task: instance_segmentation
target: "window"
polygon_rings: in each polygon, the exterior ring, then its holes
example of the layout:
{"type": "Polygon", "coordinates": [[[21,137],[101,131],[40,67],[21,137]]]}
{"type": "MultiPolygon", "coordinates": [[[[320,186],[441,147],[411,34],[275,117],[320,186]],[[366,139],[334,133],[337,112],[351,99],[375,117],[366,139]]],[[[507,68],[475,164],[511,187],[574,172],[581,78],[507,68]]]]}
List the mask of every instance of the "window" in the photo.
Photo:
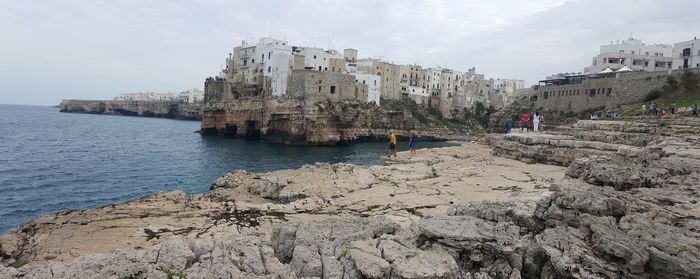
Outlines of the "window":
{"type": "Polygon", "coordinates": [[[692,55],[691,54],[691,50],[690,48],[686,48],[682,50],[682,55],[683,57],[688,56],[692,55]]]}
{"type": "Polygon", "coordinates": [[[318,66],[318,70],[321,71],[322,71],[322,66],[318,66]]]}
{"type": "Polygon", "coordinates": [[[610,96],[612,91],[612,88],[607,88],[606,95],[606,96],[610,96]]]}
{"type": "Polygon", "coordinates": [[[243,62],[243,66],[246,66],[247,64],[247,59],[244,59],[243,62]]]}
{"type": "Polygon", "coordinates": [[[328,71],[328,68],[326,67],[323,69],[326,71],[328,71]]]}
{"type": "Polygon", "coordinates": [[[261,56],[261,61],[264,62],[264,57],[265,57],[263,53],[261,56]]]}
{"type": "Polygon", "coordinates": [[[271,71],[271,67],[269,65],[268,67],[268,73],[272,72],[271,71]]]}
{"type": "Polygon", "coordinates": [[[648,67],[649,66],[649,62],[647,61],[645,61],[645,67],[648,67]]]}
{"type": "Polygon", "coordinates": [[[374,80],[374,86],[378,85],[377,84],[377,80],[374,80]]]}
{"type": "Polygon", "coordinates": [[[631,54],[635,54],[635,51],[632,51],[631,54]]]}
{"type": "Polygon", "coordinates": [[[313,59],[316,59],[318,57],[315,55],[314,54],[313,59]]]}
{"type": "Polygon", "coordinates": [[[596,89],[590,89],[590,91],[589,96],[591,97],[595,97],[596,93],[596,89]]]}
{"type": "Polygon", "coordinates": [[[335,94],[336,92],[336,86],[330,86],[330,92],[331,94],[335,94]]]}
{"type": "Polygon", "coordinates": [[[251,59],[251,63],[253,63],[254,65],[255,61],[254,59],[253,59],[251,59]]]}
{"type": "Polygon", "coordinates": [[[543,94],[543,99],[548,99],[549,95],[549,92],[545,91],[543,94]]]}
{"type": "Polygon", "coordinates": [[[271,52],[268,52],[268,59],[272,58],[271,57],[271,52]]]}
{"type": "Polygon", "coordinates": [[[318,89],[319,94],[320,93],[322,89],[322,86],[319,86],[318,89]]]}

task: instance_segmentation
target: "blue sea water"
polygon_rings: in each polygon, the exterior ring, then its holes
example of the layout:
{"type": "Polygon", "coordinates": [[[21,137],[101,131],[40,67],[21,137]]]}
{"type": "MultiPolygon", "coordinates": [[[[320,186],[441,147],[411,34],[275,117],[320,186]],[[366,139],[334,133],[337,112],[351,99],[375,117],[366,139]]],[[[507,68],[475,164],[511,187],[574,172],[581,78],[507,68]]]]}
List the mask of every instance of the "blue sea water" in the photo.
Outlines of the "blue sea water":
{"type": "MultiPolygon", "coordinates": [[[[70,209],[85,209],[135,199],[161,191],[181,190],[191,195],[208,191],[212,181],[229,171],[239,169],[260,172],[299,167],[313,162],[346,162],[358,164],[378,163],[379,156],[387,151],[386,143],[361,143],[332,147],[310,146],[291,146],[239,139],[229,139],[218,137],[204,137],[194,132],[199,129],[200,122],[149,118],[60,113],[57,108],[34,106],[0,105],[0,234],[40,215],[70,209]]],[[[447,146],[447,143],[419,143],[419,147],[447,146]]]]}

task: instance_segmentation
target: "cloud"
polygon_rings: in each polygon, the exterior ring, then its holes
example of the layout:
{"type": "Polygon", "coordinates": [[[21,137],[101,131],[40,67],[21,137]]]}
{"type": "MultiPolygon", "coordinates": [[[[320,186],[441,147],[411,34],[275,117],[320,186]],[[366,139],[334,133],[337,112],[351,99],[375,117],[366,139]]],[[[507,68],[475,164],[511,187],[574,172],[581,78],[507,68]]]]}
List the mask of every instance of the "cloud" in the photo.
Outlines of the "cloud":
{"type": "Polygon", "coordinates": [[[219,0],[194,1],[136,0],[112,1],[0,1],[0,81],[1,103],[57,104],[62,98],[107,99],[124,92],[180,90],[202,86],[205,77],[217,74],[231,49],[242,40],[254,41],[263,36],[271,36],[288,40],[295,45],[312,45],[340,49],[350,47],[358,49],[361,57],[383,56],[399,63],[419,63],[425,66],[438,65],[463,70],[472,66],[492,77],[517,77],[533,83],[551,73],[577,71],[588,65],[601,44],[627,37],[630,33],[648,43],[672,43],[693,38],[700,20],[687,11],[700,5],[691,0],[665,1],[578,1],[546,0],[524,1],[374,0],[229,1],[219,0]]]}

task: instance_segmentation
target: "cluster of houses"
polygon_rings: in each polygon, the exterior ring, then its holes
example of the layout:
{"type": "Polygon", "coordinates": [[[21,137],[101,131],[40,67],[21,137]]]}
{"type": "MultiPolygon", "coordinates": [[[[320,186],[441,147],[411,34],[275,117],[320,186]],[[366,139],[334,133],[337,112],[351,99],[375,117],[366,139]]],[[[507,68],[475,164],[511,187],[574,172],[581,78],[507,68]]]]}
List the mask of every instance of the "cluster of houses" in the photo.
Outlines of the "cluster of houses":
{"type": "Polygon", "coordinates": [[[479,103],[486,107],[490,106],[498,108],[508,105],[513,100],[517,90],[524,88],[524,81],[513,79],[492,79],[476,72],[475,67],[464,71],[438,67],[428,68],[411,64],[405,65],[375,58],[358,58],[358,50],[349,48],[342,51],[312,47],[292,46],[286,41],[269,38],[262,38],[255,45],[244,41],[240,46],[236,46],[226,59],[226,66],[219,77],[208,79],[205,85],[205,91],[218,91],[211,94],[219,94],[218,98],[230,99],[252,95],[265,97],[310,98],[338,100],[347,99],[361,100],[378,104],[384,100],[412,99],[419,104],[433,107],[438,110],[445,116],[450,116],[454,110],[471,109],[479,103]]]}
{"type": "Polygon", "coordinates": [[[175,101],[183,103],[191,103],[202,102],[204,95],[204,91],[200,89],[192,89],[188,90],[179,92],[158,93],[156,92],[145,92],[123,93],[113,99],[116,101],[175,101]]]}

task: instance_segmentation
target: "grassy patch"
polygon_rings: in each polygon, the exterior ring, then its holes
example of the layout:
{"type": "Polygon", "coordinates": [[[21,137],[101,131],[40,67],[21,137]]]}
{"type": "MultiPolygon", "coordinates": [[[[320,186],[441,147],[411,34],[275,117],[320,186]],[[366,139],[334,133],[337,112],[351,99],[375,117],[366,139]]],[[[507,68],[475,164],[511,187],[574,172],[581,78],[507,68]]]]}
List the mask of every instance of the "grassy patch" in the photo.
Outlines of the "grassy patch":
{"type": "Polygon", "coordinates": [[[500,207],[504,205],[502,202],[496,201],[495,201],[484,200],[480,203],[486,207],[500,207]]]}
{"type": "Polygon", "coordinates": [[[683,246],[677,246],[673,248],[672,254],[677,255],[684,253],[688,251],[687,247],[683,246]]]}
{"type": "MultiPolygon", "coordinates": [[[[689,71],[684,71],[679,78],[672,76],[665,76],[666,81],[664,85],[659,88],[649,91],[645,96],[642,102],[637,102],[627,105],[625,109],[620,113],[624,116],[637,116],[642,115],[642,104],[656,103],[661,108],[666,108],[675,103],[678,108],[691,107],[695,104],[700,104],[700,75],[689,71]]],[[[658,75],[658,79],[665,78],[658,75]]]]}
{"type": "Polygon", "coordinates": [[[342,248],[340,254],[337,258],[337,260],[339,260],[343,258],[347,257],[348,252],[349,252],[347,248],[342,248]]]}
{"type": "Polygon", "coordinates": [[[412,99],[393,100],[383,99],[379,102],[381,103],[380,109],[384,111],[397,111],[410,113],[418,125],[427,128],[441,128],[443,127],[453,131],[466,132],[470,131],[474,129],[472,123],[469,119],[464,117],[448,118],[443,117],[439,111],[429,106],[419,105],[412,99]]]}
{"type": "Polygon", "coordinates": [[[436,169],[433,167],[431,167],[431,172],[430,172],[423,178],[426,179],[430,179],[439,177],[439,175],[437,173],[436,169]]]}
{"type": "Polygon", "coordinates": [[[187,279],[187,274],[183,272],[178,272],[173,270],[169,268],[166,268],[162,271],[166,274],[166,278],[169,279],[187,279]]]}

